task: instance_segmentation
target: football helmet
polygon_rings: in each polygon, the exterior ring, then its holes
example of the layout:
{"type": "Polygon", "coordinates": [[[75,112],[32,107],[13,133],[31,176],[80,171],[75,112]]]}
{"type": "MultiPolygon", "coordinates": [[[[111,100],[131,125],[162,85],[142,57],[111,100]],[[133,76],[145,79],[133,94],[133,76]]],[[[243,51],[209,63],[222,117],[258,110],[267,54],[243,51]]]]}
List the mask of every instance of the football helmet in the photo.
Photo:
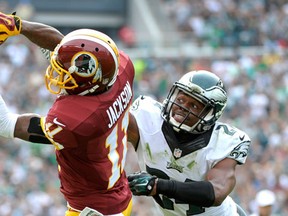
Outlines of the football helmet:
{"type": "Polygon", "coordinates": [[[119,61],[119,52],[117,46],[111,38],[105,34],[95,30],[89,29],[80,29],[71,32],[65,36],[51,54],[50,63],[46,71],[45,80],[46,86],[49,91],[54,94],[86,95],[93,94],[97,94],[105,91],[114,84],[118,73],[119,61]]]}
{"type": "Polygon", "coordinates": [[[224,87],[223,83],[219,77],[212,73],[208,71],[202,70],[197,71],[192,71],[187,73],[174,83],[167,97],[163,103],[163,108],[161,114],[164,119],[168,123],[173,126],[174,130],[178,131],[182,130],[191,133],[197,134],[202,133],[210,129],[221,116],[225,107],[227,103],[227,94],[224,87]],[[205,106],[200,114],[205,114],[200,116],[195,114],[186,108],[177,103],[175,100],[177,96],[180,91],[181,91],[190,96],[201,102],[205,106]],[[182,122],[177,122],[172,116],[172,106],[178,106],[182,109],[186,110],[186,116],[182,122]],[[187,119],[188,115],[193,115],[199,119],[193,126],[189,126],[183,122],[187,119]]]}

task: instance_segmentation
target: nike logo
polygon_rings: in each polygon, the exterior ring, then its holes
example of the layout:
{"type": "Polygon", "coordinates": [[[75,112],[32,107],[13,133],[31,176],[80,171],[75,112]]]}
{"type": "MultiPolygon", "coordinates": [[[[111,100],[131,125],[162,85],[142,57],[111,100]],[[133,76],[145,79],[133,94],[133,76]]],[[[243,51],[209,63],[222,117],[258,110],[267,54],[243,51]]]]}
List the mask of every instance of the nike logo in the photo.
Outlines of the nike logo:
{"type": "Polygon", "coordinates": [[[245,135],[241,136],[239,136],[240,141],[243,141],[245,137],[245,135]]]}
{"type": "Polygon", "coordinates": [[[63,127],[65,127],[67,126],[61,123],[57,120],[57,117],[53,119],[53,123],[63,127]]]}

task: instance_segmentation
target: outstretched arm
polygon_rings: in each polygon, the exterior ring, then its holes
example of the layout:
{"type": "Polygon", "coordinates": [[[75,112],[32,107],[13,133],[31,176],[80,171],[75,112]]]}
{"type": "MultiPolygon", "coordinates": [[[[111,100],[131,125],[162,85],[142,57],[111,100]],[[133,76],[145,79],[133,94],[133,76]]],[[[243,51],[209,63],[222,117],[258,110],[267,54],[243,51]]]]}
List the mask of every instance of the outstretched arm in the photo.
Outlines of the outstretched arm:
{"type": "Polygon", "coordinates": [[[30,113],[28,114],[23,114],[18,116],[15,127],[14,132],[14,137],[31,142],[35,143],[44,144],[51,144],[51,143],[46,137],[43,132],[40,122],[41,117],[37,114],[30,113]]]}
{"type": "Polygon", "coordinates": [[[5,14],[0,12],[0,44],[4,43],[9,37],[14,36],[21,34],[23,35],[35,44],[43,48],[53,51],[57,45],[62,39],[64,37],[62,33],[55,28],[51,26],[45,24],[23,20],[19,17],[14,14],[5,14]]]}
{"type": "Polygon", "coordinates": [[[20,33],[26,37],[32,42],[37,45],[48,50],[53,51],[54,49],[64,36],[63,34],[53,27],[41,23],[26,21],[27,20],[22,20],[22,28],[20,33]]]}
{"type": "Polygon", "coordinates": [[[5,102],[1,96],[0,94],[0,136],[8,138],[20,138],[20,139],[36,143],[51,144],[51,143],[45,136],[43,132],[42,128],[40,124],[40,116],[37,114],[30,113],[28,114],[24,114],[20,115],[11,113],[8,109],[5,102]]]}

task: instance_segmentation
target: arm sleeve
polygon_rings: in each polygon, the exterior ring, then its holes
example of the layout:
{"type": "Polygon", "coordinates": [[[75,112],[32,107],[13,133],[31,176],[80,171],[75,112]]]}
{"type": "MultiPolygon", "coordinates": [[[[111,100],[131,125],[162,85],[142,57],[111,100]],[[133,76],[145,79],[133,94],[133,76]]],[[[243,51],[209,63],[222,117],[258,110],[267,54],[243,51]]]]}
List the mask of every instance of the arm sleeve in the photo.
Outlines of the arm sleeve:
{"type": "Polygon", "coordinates": [[[40,120],[40,118],[38,117],[34,117],[30,119],[30,121],[28,129],[29,137],[29,141],[34,143],[51,144],[51,142],[46,138],[44,133],[41,127],[40,120]]]}
{"type": "Polygon", "coordinates": [[[162,194],[168,197],[177,199],[185,203],[203,207],[209,207],[213,205],[215,200],[215,195],[213,185],[208,181],[203,181],[195,182],[197,181],[186,182],[182,182],[171,180],[158,179],[156,190],[157,190],[157,194],[162,194]]]}
{"type": "Polygon", "coordinates": [[[14,138],[14,132],[16,123],[19,115],[18,114],[14,114],[10,112],[9,111],[4,100],[3,99],[1,95],[0,96],[0,136],[8,138],[14,138]]]}

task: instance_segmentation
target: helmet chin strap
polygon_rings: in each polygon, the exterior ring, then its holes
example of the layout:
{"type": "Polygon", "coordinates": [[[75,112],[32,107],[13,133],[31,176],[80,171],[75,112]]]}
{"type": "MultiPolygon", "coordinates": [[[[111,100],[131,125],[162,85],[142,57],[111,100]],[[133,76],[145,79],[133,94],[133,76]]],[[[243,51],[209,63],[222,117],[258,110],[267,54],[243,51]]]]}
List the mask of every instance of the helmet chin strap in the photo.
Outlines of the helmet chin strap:
{"type": "Polygon", "coordinates": [[[99,85],[97,85],[93,86],[93,87],[78,94],[78,95],[82,95],[81,96],[93,93],[99,88],[99,85]]]}
{"type": "Polygon", "coordinates": [[[78,67],[74,65],[71,66],[71,68],[70,66],[68,70],[70,74],[71,74],[78,71],[78,67]]]}

